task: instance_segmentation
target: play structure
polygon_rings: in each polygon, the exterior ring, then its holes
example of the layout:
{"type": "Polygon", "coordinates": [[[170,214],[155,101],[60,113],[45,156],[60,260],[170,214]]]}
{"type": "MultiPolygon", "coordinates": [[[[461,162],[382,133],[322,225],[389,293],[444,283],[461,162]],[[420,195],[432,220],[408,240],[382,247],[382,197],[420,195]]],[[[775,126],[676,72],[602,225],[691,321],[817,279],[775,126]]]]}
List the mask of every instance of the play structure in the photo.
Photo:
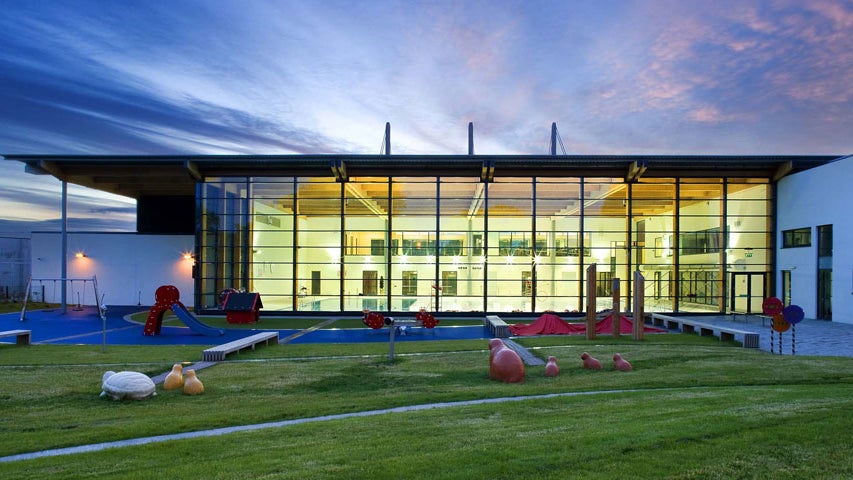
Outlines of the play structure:
{"type": "Polygon", "coordinates": [[[377,330],[385,326],[389,326],[389,362],[393,364],[394,358],[394,347],[395,337],[397,334],[406,335],[410,327],[417,326],[429,329],[435,328],[440,322],[432,313],[427,312],[425,308],[421,308],[414,319],[395,319],[392,317],[386,317],[378,312],[372,312],[368,309],[364,309],[362,321],[364,324],[372,329],[377,330]]]}
{"type": "Polygon", "coordinates": [[[362,322],[367,326],[375,330],[382,328],[384,326],[405,327],[418,326],[430,329],[435,328],[441,321],[436,319],[433,314],[428,312],[424,309],[420,309],[414,319],[395,319],[392,317],[386,317],[378,312],[373,312],[366,308],[363,312],[362,322]]]}
{"type": "Polygon", "coordinates": [[[782,347],[783,333],[791,329],[791,354],[796,355],[796,324],[800,322],[804,319],[804,311],[799,305],[791,305],[785,306],[781,300],[775,297],[767,297],[762,304],[762,309],[764,314],[771,317],[770,346],[771,353],[775,353],[774,346],[774,332],[778,333],[778,353],[782,355],[782,347]]]}
{"type": "MultiPolygon", "coordinates": [[[[612,287],[613,297],[613,309],[602,318],[598,319],[594,309],[597,301],[594,282],[587,282],[587,311],[585,324],[573,324],[565,321],[554,313],[546,312],[530,324],[522,324],[510,325],[509,329],[512,335],[521,336],[555,334],[586,334],[588,339],[595,339],[597,335],[610,333],[617,338],[622,334],[631,333],[634,340],[641,340],[644,333],[665,331],[652,327],[645,327],[643,319],[644,304],[642,296],[634,296],[634,309],[633,318],[623,315],[620,310],[620,282],[619,278],[614,278],[612,287]]],[[[643,290],[643,277],[639,272],[635,272],[634,280],[636,289],[643,290]]],[[[588,278],[595,278],[596,273],[594,264],[587,269],[588,278]]]]}
{"type": "Polygon", "coordinates": [[[226,294],[222,304],[222,309],[226,311],[226,319],[229,324],[253,323],[259,321],[259,311],[263,306],[259,293],[249,292],[240,292],[235,290],[231,290],[226,294]]]}
{"type": "Polygon", "coordinates": [[[180,294],[178,288],[169,284],[158,287],[155,293],[155,305],[151,307],[143,332],[147,336],[160,335],[161,331],[162,323],[165,312],[170,310],[185,324],[193,331],[205,336],[220,336],[225,334],[224,330],[208,326],[198,320],[180,301],[180,294]]]}
{"type": "Polygon", "coordinates": [[[63,289],[70,287],[72,297],[76,297],[76,310],[82,310],[83,305],[87,305],[89,300],[86,296],[87,285],[91,285],[92,291],[92,300],[97,309],[98,315],[105,320],[105,307],[102,303],[103,299],[99,294],[98,289],[97,278],[94,276],[90,278],[29,278],[27,285],[20,318],[21,322],[25,320],[28,303],[33,297],[33,289],[39,293],[39,301],[43,302],[47,302],[47,287],[50,286],[51,290],[50,297],[52,301],[56,301],[56,297],[62,295],[63,289]]]}

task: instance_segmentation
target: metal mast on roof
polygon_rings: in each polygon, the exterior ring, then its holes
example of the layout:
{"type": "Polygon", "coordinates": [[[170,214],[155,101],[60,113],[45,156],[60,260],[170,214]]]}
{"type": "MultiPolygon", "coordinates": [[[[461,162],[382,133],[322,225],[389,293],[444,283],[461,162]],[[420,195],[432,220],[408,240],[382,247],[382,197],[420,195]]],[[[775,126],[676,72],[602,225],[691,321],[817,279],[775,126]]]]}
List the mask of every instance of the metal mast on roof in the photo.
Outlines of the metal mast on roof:
{"type": "Polygon", "coordinates": [[[473,129],[473,122],[469,122],[468,127],[468,155],[474,155],[473,129]]]}
{"type": "Polygon", "coordinates": [[[386,122],[385,133],[383,138],[383,142],[382,146],[380,150],[380,155],[391,155],[391,142],[390,137],[391,133],[390,128],[390,122],[386,122]]]}
{"type": "Polygon", "coordinates": [[[559,143],[561,150],[563,155],[567,155],[567,153],[561,138],[557,130],[556,122],[552,122],[551,131],[551,137],[549,149],[549,153],[553,156],[557,155],[557,143],[559,143]]]}

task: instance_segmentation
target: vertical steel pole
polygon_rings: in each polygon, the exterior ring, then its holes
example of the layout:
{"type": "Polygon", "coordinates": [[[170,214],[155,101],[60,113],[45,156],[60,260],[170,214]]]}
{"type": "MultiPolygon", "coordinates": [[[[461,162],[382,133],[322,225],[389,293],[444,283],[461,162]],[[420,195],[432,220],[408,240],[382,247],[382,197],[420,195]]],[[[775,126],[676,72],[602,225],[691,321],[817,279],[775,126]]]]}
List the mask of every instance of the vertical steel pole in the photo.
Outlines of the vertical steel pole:
{"type": "Polygon", "coordinates": [[[67,181],[62,180],[61,201],[61,248],[62,252],[61,257],[61,282],[62,286],[61,297],[61,308],[62,314],[67,314],[67,263],[68,256],[67,227],[67,181]]]}

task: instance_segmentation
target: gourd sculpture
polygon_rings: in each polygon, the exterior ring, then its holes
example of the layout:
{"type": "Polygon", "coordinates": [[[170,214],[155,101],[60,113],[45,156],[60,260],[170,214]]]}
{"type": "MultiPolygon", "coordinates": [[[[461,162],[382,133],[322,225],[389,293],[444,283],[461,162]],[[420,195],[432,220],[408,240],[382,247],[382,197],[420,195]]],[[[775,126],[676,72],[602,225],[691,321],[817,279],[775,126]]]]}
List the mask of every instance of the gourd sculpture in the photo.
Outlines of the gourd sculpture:
{"type": "Polygon", "coordinates": [[[170,373],[165,377],[163,385],[163,389],[167,390],[171,390],[180,388],[184,386],[183,369],[181,364],[174,364],[170,373]]]}
{"type": "Polygon", "coordinates": [[[631,371],[633,367],[628,361],[622,358],[621,354],[617,353],[613,356],[614,364],[614,369],[621,371],[631,371]]]}
{"type": "Polygon", "coordinates": [[[556,377],[559,373],[559,366],[558,368],[556,357],[552,356],[549,356],[548,360],[545,366],[544,375],[550,377],[556,377]]]}
{"type": "Polygon", "coordinates": [[[601,370],[602,366],[601,362],[597,359],[593,357],[587,352],[582,352],[581,358],[583,361],[583,368],[587,369],[596,370],[601,370]]]}
{"type": "Polygon", "coordinates": [[[204,393],[204,386],[202,382],[197,378],[195,370],[191,369],[187,369],[185,373],[186,374],[184,379],[183,392],[186,395],[199,395],[204,393]]]}
{"type": "Polygon", "coordinates": [[[490,378],[507,383],[516,383],[524,381],[525,376],[524,365],[519,355],[514,351],[506,346],[503,342],[498,339],[492,339],[498,342],[490,341],[490,378]]]}
{"type": "Polygon", "coordinates": [[[119,372],[107,371],[102,378],[102,390],[100,397],[109,396],[115,400],[129,399],[140,400],[156,395],[154,382],[146,375],[138,372],[124,371],[119,372]]]}

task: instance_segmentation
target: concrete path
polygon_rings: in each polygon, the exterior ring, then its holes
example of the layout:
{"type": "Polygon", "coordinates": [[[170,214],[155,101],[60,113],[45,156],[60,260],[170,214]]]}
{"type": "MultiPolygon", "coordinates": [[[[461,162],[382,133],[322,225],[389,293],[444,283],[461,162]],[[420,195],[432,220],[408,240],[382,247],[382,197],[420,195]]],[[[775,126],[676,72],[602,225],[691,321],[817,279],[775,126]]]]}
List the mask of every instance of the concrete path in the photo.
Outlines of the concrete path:
{"type": "MultiPolygon", "coordinates": [[[[781,335],[781,352],[785,355],[795,354],[800,355],[853,357],[853,324],[849,324],[813,319],[805,319],[781,335]]],[[[769,352],[779,353],[780,334],[772,330],[770,321],[767,317],[738,315],[715,315],[713,316],[701,316],[703,322],[732,327],[737,329],[753,331],[760,334],[759,349],[769,352]],[[773,343],[771,350],[771,335],[773,343]]]]}
{"type": "Polygon", "coordinates": [[[114,448],[118,448],[194,438],[219,436],[238,432],[253,431],[310,423],[359,417],[367,417],[379,415],[411,412],[445,408],[452,408],[472,405],[489,404],[566,397],[628,393],[631,392],[673,390],[672,389],[634,389],[599,391],[583,392],[570,392],[524,396],[494,398],[451,402],[442,402],[366,411],[288,420],[257,424],[228,427],[206,430],[148,437],[54,449],[8,456],[0,457],[0,463],[99,451],[114,448]]]}

